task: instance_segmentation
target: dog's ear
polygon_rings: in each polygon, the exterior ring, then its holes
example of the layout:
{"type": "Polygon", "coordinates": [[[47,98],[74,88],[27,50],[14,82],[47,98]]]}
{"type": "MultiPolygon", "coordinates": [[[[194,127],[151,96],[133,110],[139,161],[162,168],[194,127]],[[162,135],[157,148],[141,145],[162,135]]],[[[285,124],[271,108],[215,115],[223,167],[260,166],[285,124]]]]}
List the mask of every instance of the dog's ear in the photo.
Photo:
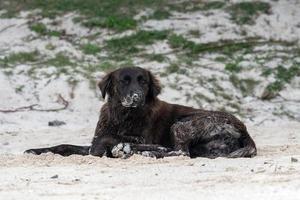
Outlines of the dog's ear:
{"type": "Polygon", "coordinates": [[[149,89],[148,96],[153,99],[158,95],[160,94],[162,87],[161,89],[160,83],[156,77],[149,71],[148,70],[149,82],[149,89]]]}
{"type": "Polygon", "coordinates": [[[112,95],[112,76],[113,72],[111,72],[109,73],[103,77],[103,78],[98,84],[98,86],[100,89],[103,99],[105,99],[106,94],[111,95],[112,95]]]}

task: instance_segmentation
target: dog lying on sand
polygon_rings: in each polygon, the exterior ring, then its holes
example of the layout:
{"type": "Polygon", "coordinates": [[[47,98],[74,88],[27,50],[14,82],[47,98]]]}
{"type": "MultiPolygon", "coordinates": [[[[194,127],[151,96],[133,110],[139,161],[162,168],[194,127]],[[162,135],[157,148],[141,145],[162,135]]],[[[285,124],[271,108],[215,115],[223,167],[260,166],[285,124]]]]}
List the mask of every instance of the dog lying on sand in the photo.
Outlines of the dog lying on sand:
{"type": "Polygon", "coordinates": [[[38,154],[49,152],[66,156],[74,154],[85,155],[116,157],[128,157],[135,153],[159,158],[169,156],[184,155],[192,157],[206,157],[210,158],[223,157],[235,158],[240,157],[254,157],[257,153],[256,145],[248,133],[244,124],[234,116],[226,112],[210,111],[174,104],[167,103],[158,99],[158,95],[161,91],[161,87],[158,80],[150,71],[137,67],[126,67],[114,71],[107,74],[99,84],[103,98],[108,97],[107,103],[103,105],[93,140],[91,146],[79,146],[64,144],[52,147],[35,149],[30,149],[24,152],[38,154]]]}

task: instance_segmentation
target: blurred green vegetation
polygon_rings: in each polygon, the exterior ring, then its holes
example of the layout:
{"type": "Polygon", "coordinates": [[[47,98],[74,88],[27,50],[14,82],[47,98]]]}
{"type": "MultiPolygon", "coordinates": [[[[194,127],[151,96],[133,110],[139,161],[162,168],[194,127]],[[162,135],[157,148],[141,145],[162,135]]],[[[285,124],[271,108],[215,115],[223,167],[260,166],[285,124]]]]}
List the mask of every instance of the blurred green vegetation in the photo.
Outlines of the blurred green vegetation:
{"type": "Polygon", "coordinates": [[[237,24],[241,25],[246,24],[253,24],[255,23],[255,19],[258,15],[262,13],[265,14],[269,14],[270,12],[271,7],[269,3],[265,2],[257,1],[251,1],[247,2],[244,2],[236,3],[231,6],[228,7],[228,9],[231,14],[232,20],[234,20],[237,24]]]}
{"type": "MultiPolygon", "coordinates": [[[[191,76],[194,71],[201,70],[214,70],[226,75],[227,79],[218,80],[214,77],[200,77],[197,83],[207,89],[213,94],[229,102],[228,106],[240,112],[240,108],[234,96],[228,95],[228,91],[222,86],[221,82],[226,80],[245,97],[254,95],[255,87],[261,83],[261,79],[246,78],[243,73],[256,70],[262,79],[270,79],[261,98],[268,100],[273,98],[290,83],[295,76],[300,76],[299,63],[293,60],[300,57],[300,47],[293,41],[289,42],[255,37],[248,37],[244,28],[238,33],[241,39],[235,39],[219,40],[211,42],[204,42],[205,29],[194,27],[190,30],[179,31],[172,27],[158,28],[148,27],[143,23],[149,20],[182,19],[175,14],[184,13],[202,12],[203,16],[209,16],[220,11],[228,14],[228,20],[232,20],[235,26],[253,25],[258,17],[263,14],[269,15],[272,11],[271,4],[263,1],[249,1],[237,3],[226,1],[196,1],[144,0],[1,0],[0,5],[1,10],[5,10],[0,17],[5,18],[19,17],[20,11],[33,11],[27,18],[29,19],[28,28],[35,33],[33,38],[27,38],[24,42],[36,39],[50,40],[43,46],[49,54],[45,55],[37,50],[25,52],[10,52],[4,56],[0,57],[0,66],[8,76],[13,73],[13,67],[19,64],[27,64],[33,67],[26,72],[30,77],[38,78],[37,70],[51,66],[55,68],[53,73],[57,77],[62,74],[70,75],[69,83],[75,85],[78,81],[74,75],[78,73],[90,80],[92,86],[96,86],[94,74],[99,71],[108,71],[121,67],[138,63],[155,62],[163,69],[159,71],[161,76],[191,76]],[[55,28],[61,16],[71,12],[75,13],[72,21],[88,28],[85,36],[67,35],[65,30],[55,28]],[[214,68],[197,62],[206,55],[214,68]],[[277,66],[271,68],[268,62],[276,59],[281,59],[277,66]],[[156,50],[154,44],[164,43],[165,49],[156,50]],[[59,46],[59,40],[64,40],[64,47],[59,46]],[[72,52],[64,51],[71,46],[72,52]],[[212,89],[207,85],[213,85],[212,89]],[[289,65],[290,61],[295,63],[289,65]]],[[[196,92],[194,96],[187,92],[186,97],[194,100],[200,104],[204,101],[211,103],[215,99],[196,92]]],[[[179,90],[183,90],[176,83],[168,85],[179,90]]],[[[22,92],[23,86],[18,86],[15,91],[22,92]]],[[[216,23],[210,26],[217,29],[220,25],[216,23]]],[[[51,76],[47,71],[44,76],[51,76]]]]}

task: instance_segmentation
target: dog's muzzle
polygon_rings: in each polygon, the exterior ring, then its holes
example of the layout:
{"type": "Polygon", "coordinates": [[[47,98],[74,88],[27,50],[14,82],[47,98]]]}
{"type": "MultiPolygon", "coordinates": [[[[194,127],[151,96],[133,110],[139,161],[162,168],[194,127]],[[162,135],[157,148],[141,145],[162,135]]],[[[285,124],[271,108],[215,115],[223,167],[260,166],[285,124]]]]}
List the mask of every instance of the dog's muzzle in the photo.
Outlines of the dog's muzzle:
{"type": "Polygon", "coordinates": [[[122,106],[127,107],[138,107],[139,105],[143,105],[144,103],[144,101],[143,94],[144,93],[136,91],[138,92],[133,92],[132,94],[128,94],[127,96],[123,98],[121,102],[122,104],[122,106]]]}

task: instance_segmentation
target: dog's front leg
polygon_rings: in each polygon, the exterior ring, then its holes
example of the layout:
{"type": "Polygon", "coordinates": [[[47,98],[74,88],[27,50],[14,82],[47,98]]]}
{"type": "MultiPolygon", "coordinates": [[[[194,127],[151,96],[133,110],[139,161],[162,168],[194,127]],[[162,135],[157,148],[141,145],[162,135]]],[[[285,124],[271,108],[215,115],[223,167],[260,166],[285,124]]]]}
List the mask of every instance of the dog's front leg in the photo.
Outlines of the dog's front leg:
{"type": "Polygon", "coordinates": [[[92,140],[91,146],[89,152],[90,155],[103,157],[101,156],[105,155],[110,156],[110,154],[111,148],[121,142],[118,138],[115,137],[118,131],[118,127],[114,126],[112,122],[109,119],[108,111],[106,107],[104,105],[101,110],[101,114],[96,127],[94,136],[92,140]]]}
{"type": "Polygon", "coordinates": [[[90,150],[90,152],[89,153],[94,156],[99,156],[101,157],[105,155],[108,157],[113,157],[111,153],[112,148],[121,142],[118,138],[111,134],[104,134],[97,136],[99,135],[94,136],[90,150]]]}
{"type": "Polygon", "coordinates": [[[59,145],[51,147],[43,148],[29,149],[24,152],[24,153],[28,154],[32,154],[39,155],[43,153],[47,153],[50,152],[56,154],[58,154],[64,156],[68,156],[76,154],[79,155],[88,155],[89,153],[90,146],[82,146],[67,144],[63,144],[59,145]]]}

